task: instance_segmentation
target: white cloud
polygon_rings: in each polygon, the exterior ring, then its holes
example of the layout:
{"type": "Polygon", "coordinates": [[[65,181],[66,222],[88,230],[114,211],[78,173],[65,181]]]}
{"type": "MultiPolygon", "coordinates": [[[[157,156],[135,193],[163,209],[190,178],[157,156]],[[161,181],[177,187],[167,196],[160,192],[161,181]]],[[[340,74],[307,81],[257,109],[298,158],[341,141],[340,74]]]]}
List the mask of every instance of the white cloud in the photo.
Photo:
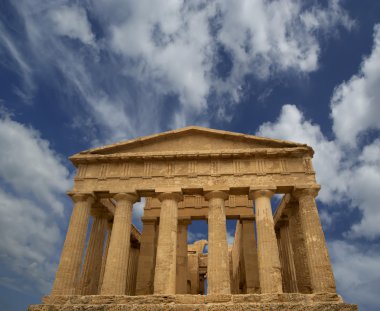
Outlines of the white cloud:
{"type": "Polygon", "coordinates": [[[74,39],[78,39],[85,44],[94,44],[94,38],[89,21],[88,21],[86,12],[83,8],[75,6],[62,6],[55,8],[48,13],[53,23],[53,27],[55,32],[59,35],[68,37],[74,39]]]}
{"type": "Polygon", "coordinates": [[[356,147],[358,136],[369,129],[380,129],[380,87],[380,23],[374,27],[374,42],[371,54],[363,60],[358,73],[350,78],[348,82],[344,82],[335,89],[331,101],[332,117],[334,122],[333,129],[339,143],[347,145],[351,147],[356,147]]]}
{"type": "MultiPolygon", "coordinates": [[[[380,228],[378,224],[380,220],[380,210],[378,204],[380,197],[378,186],[380,182],[380,164],[379,160],[380,140],[376,140],[356,153],[347,153],[336,140],[328,140],[321,131],[319,126],[305,119],[302,113],[293,105],[284,105],[278,119],[274,122],[267,122],[260,126],[257,135],[290,140],[306,143],[314,148],[315,152],[313,161],[315,168],[317,180],[322,186],[318,199],[329,206],[329,211],[325,211],[321,214],[324,224],[328,225],[331,221],[331,217],[337,217],[336,213],[341,213],[341,210],[334,210],[338,202],[344,203],[351,208],[358,208],[363,216],[357,220],[346,233],[347,238],[364,237],[371,239],[377,238],[380,234],[380,228]]],[[[345,208],[344,212],[349,212],[345,208]]]]}
{"type": "Polygon", "coordinates": [[[290,140],[307,144],[313,147],[315,151],[313,162],[317,176],[317,180],[323,186],[318,197],[322,202],[327,203],[342,200],[342,194],[347,191],[347,185],[342,181],[342,177],[340,173],[340,169],[343,159],[343,154],[334,141],[330,141],[324,137],[319,126],[305,119],[301,111],[294,105],[284,105],[278,119],[274,123],[268,122],[260,126],[257,135],[290,140]]]}
{"type": "Polygon", "coordinates": [[[62,221],[63,210],[62,195],[70,186],[68,170],[63,166],[59,157],[50,147],[48,142],[40,137],[39,133],[35,130],[10,119],[7,115],[0,117],[0,236],[0,261],[3,267],[13,272],[10,276],[3,276],[0,281],[2,285],[11,287],[15,284],[19,284],[18,290],[47,292],[51,283],[57,261],[58,248],[63,239],[57,223],[57,217],[62,221]]]}
{"type": "Polygon", "coordinates": [[[29,65],[33,72],[42,73],[40,78],[52,80],[65,96],[65,102],[60,102],[71,115],[76,115],[74,123],[88,124],[82,127],[85,137],[95,144],[113,141],[194,123],[207,125],[211,118],[231,120],[231,114],[227,112],[233,102],[238,102],[245,91],[242,85],[245,75],[254,73],[258,79],[270,79],[274,74],[292,72],[306,74],[317,69],[321,46],[320,38],[336,32],[337,26],[348,29],[352,28],[352,22],[338,1],[331,1],[324,7],[317,5],[306,5],[301,1],[227,1],[223,0],[207,1],[200,0],[188,2],[176,1],[160,1],[154,2],[146,0],[131,2],[113,1],[97,1],[88,6],[85,1],[74,5],[55,3],[18,1],[16,7],[27,28],[28,39],[23,42],[25,50],[29,50],[29,65]],[[220,46],[231,56],[231,72],[222,77],[216,73],[219,63],[226,61],[218,55],[220,46]],[[210,95],[217,94],[216,100],[210,100],[210,95]],[[68,43],[67,38],[78,39],[68,43]],[[84,44],[76,44],[77,40],[84,44]]]}
{"type": "Polygon", "coordinates": [[[39,133],[32,128],[28,128],[21,124],[12,120],[8,117],[0,118],[0,148],[1,152],[0,163],[0,180],[11,186],[16,193],[22,196],[32,195],[35,199],[49,204],[52,210],[60,214],[63,212],[63,204],[57,200],[56,195],[66,192],[70,186],[70,182],[68,179],[68,170],[62,165],[59,157],[50,147],[48,141],[41,138],[39,133]]]}
{"type": "Polygon", "coordinates": [[[359,304],[362,310],[371,311],[378,311],[378,290],[380,286],[380,271],[379,267],[380,257],[379,247],[368,248],[344,241],[331,241],[329,245],[330,256],[334,267],[334,273],[337,283],[337,290],[343,297],[345,301],[352,303],[359,304]]]}
{"type": "Polygon", "coordinates": [[[228,245],[233,245],[234,241],[234,236],[235,232],[231,232],[227,230],[227,239],[228,245]]]}

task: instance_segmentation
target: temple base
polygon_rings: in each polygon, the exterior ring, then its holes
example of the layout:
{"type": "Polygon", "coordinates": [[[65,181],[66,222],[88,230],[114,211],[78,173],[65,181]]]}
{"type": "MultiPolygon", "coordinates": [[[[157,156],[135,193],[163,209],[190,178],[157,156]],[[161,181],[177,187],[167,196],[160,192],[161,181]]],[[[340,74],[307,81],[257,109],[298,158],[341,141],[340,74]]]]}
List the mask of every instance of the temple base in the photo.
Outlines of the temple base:
{"type": "Polygon", "coordinates": [[[181,311],[232,310],[284,310],[299,311],[307,310],[320,311],[324,310],[339,311],[354,311],[358,310],[357,305],[349,304],[344,303],[342,299],[339,295],[330,293],[310,294],[300,294],[258,294],[236,295],[167,295],[127,296],[123,295],[119,296],[104,296],[100,295],[84,296],[46,296],[43,300],[43,304],[29,306],[28,311],[67,311],[71,310],[80,311],[84,310],[109,311],[140,310],[176,310],[181,311]]]}

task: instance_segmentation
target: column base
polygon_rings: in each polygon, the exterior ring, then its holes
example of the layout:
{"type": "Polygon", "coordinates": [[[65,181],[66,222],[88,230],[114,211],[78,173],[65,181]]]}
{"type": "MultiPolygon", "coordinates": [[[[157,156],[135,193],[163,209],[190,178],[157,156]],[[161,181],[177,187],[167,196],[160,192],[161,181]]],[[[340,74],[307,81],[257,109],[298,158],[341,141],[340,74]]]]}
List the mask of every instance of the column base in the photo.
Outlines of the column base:
{"type": "Polygon", "coordinates": [[[197,310],[201,311],[212,310],[268,310],[314,311],[326,310],[335,311],[357,311],[359,306],[345,303],[339,295],[330,293],[308,294],[293,294],[285,293],[283,294],[260,294],[232,295],[228,294],[224,295],[162,295],[128,296],[124,295],[114,296],[95,295],[83,296],[47,296],[43,298],[43,304],[29,306],[28,311],[64,311],[73,310],[80,311],[85,310],[108,311],[145,310],[171,310],[186,311],[197,310]]]}

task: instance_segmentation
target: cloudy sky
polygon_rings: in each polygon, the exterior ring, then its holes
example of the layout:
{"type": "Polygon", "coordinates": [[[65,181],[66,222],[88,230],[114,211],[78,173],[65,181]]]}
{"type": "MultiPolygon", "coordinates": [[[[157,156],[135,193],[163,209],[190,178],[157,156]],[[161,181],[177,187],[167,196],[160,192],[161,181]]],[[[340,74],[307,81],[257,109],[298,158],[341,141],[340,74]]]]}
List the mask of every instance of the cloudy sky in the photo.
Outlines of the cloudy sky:
{"type": "MultiPolygon", "coordinates": [[[[380,260],[380,1],[354,1],[248,0],[140,1],[108,0],[84,1],[2,0],[0,4],[0,304],[3,310],[23,310],[27,304],[40,302],[41,295],[49,293],[71,211],[71,203],[64,193],[70,188],[74,169],[66,157],[91,147],[190,125],[197,125],[306,143],[315,149],[314,165],[322,188],[318,202],[339,291],[346,301],[358,303],[362,310],[379,310],[380,260]]],[[[204,236],[192,226],[190,239],[204,236]]],[[[137,225],[142,206],[136,206],[134,219],[137,225]]],[[[229,236],[233,237],[233,224],[228,224],[229,236]]]]}

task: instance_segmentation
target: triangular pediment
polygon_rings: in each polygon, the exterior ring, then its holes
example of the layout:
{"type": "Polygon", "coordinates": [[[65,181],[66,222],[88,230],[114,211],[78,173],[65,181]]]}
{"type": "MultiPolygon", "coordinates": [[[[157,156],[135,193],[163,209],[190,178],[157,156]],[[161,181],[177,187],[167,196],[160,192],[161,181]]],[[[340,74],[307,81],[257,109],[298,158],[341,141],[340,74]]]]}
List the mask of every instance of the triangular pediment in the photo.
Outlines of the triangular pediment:
{"type": "Polygon", "coordinates": [[[272,139],[237,133],[211,129],[202,127],[191,126],[184,128],[148,136],[88,150],[80,153],[77,155],[109,155],[116,154],[157,153],[161,154],[177,152],[183,153],[190,152],[200,152],[202,153],[224,151],[245,150],[250,151],[254,149],[267,149],[307,147],[306,145],[287,141],[272,139]]]}

